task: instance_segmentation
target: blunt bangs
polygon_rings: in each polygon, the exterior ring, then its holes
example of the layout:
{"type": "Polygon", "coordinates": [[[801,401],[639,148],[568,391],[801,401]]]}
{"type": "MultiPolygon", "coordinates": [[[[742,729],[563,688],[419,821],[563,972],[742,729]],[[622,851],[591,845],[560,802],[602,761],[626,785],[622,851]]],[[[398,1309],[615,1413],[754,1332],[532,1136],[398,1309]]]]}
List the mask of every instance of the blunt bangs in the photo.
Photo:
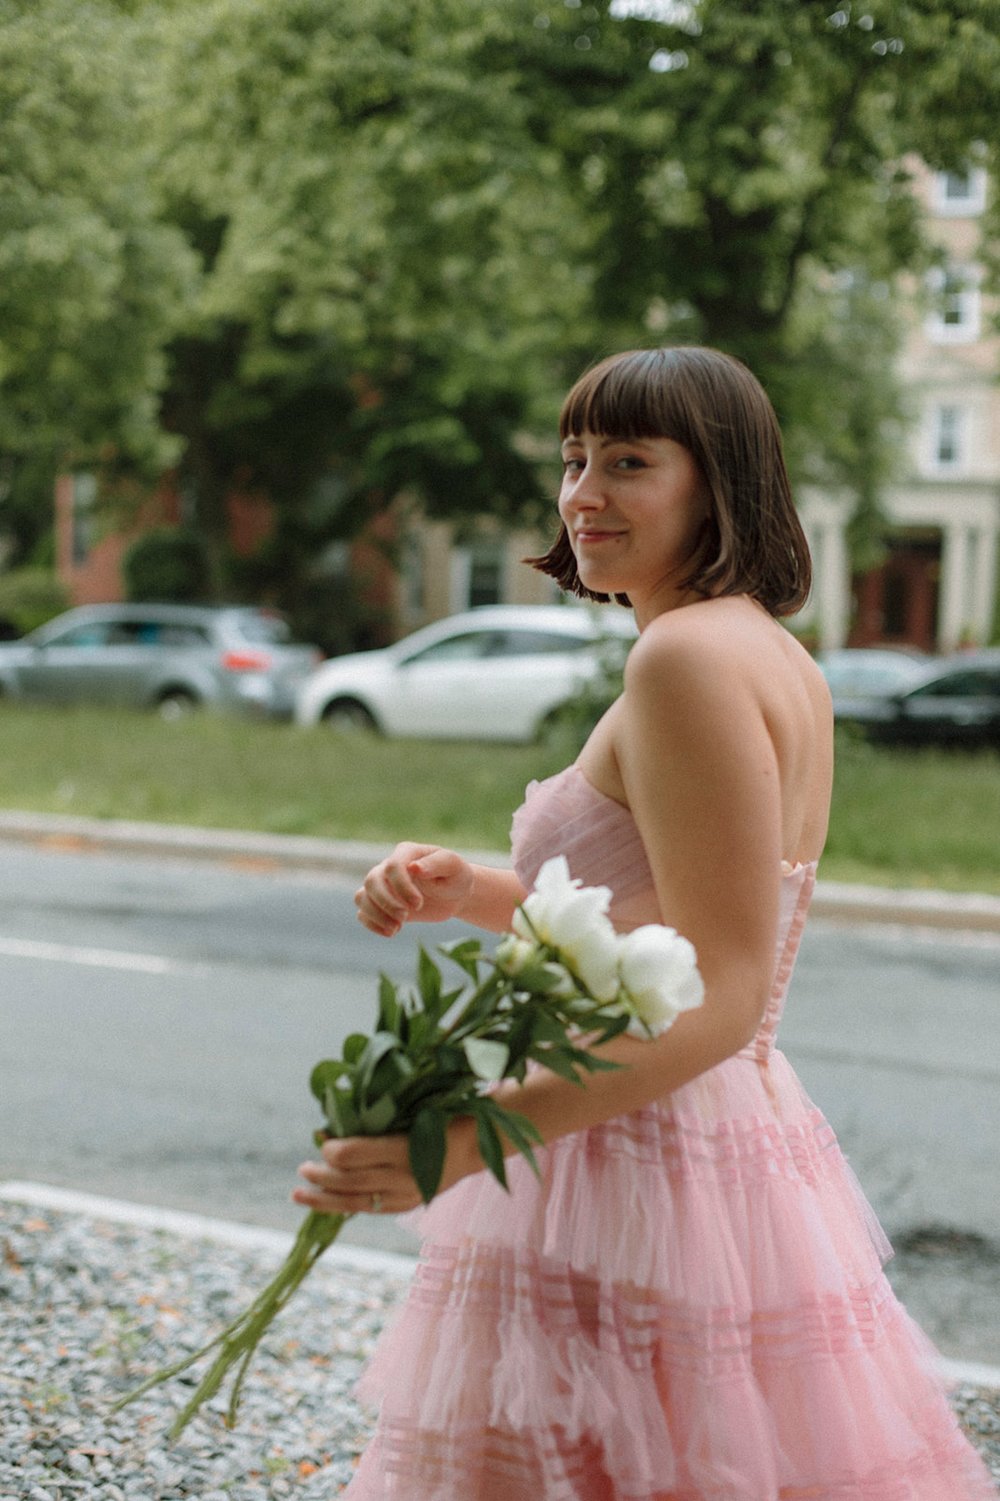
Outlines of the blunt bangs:
{"type": "MultiPolygon", "coordinates": [[[[714,349],[696,346],[677,346],[613,354],[583,374],[571,389],[561,409],[560,440],[590,432],[608,438],[672,440],[686,449],[696,461],[712,501],[702,547],[682,583],[707,597],[745,592],[777,617],[794,614],[806,600],[812,579],[808,544],[793,501],[777,419],[767,395],[753,374],[737,359],[714,349]]],[[[561,588],[580,597],[607,600],[581,584],[567,531],[563,526],[546,555],[524,560],[556,580],[561,588]]],[[[627,595],[614,595],[619,604],[629,605],[627,595]]]]}
{"type": "Polygon", "coordinates": [[[609,357],[586,372],[575,384],[566,398],[560,415],[559,430],[561,440],[587,432],[629,439],[666,437],[690,448],[690,422],[679,383],[672,380],[673,350],[653,349],[609,357]]]}

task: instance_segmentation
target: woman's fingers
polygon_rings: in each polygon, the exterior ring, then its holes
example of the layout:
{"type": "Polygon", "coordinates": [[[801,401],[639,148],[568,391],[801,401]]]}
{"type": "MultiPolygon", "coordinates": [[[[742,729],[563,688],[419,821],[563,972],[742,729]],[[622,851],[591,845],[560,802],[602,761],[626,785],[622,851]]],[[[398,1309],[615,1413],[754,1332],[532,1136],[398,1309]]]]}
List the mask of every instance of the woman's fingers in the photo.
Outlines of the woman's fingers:
{"type": "Polygon", "coordinates": [[[389,1136],[325,1141],[322,1146],[323,1160],[302,1163],[298,1171],[307,1186],[294,1189],[293,1200],[324,1213],[387,1212],[396,1214],[420,1204],[420,1195],[409,1168],[406,1137],[389,1136]]]}
{"type": "Polygon", "coordinates": [[[414,875],[419,868],[415,863],[423,855],[433,853],[433,847],[404,844],[397,847],[393,854],[370,871],[355,896],[359,920],[373,931],[384,936],[393,936],[405,922],[417,915],[423,906],[423,893],[414,875]]]}

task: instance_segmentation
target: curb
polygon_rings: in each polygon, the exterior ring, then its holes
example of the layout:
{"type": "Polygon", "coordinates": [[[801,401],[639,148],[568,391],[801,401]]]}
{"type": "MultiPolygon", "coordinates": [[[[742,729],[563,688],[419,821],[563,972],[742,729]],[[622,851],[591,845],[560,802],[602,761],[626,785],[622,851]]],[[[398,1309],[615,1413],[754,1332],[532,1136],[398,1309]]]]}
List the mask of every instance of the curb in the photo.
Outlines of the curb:
{"type": "MultiPolygon", "coordinates": [[[[387,852],[384,843],[213,829],[0,810],[0,841],[29,843],[38,847],[73,852],[99,851],[210,860],[260,872],[287,870],[319,872],[357,881],[387,852]]],[[[1000,934],[1000,897],[983,894],[857,885],[819,880],[810,909],[814,915],[852,923],[893,924],[958,931],[1000,934]]],[[[508,863],[505,854],[494,851],[462,851],[476,863],[501,867],[508,863]]]]}
{"type": "MultiPolygon", "coordinates": [[[[278,1256],[287,1253],[293,1235],[243,1223],[225,1221],[190,1213],[119,1200],[31,1181],[0,1181],[0,1201],[18,1203],[40,1210],[46,1209],[165,1232],[183,1238],[224,1245],[278,1256]]],[[[334,1243],[325,1253],[318,1271],[332,1271],[339,1266],[386,1277],[400,1284],[400,1291],[409,1283],[416,1265],[416,1249],[413,1257],[334,1243]]],[[[947,1382],[1000,1391],[1000,1368],[984,1363],[940,1358],[940,1368],[947,1382]]]]}

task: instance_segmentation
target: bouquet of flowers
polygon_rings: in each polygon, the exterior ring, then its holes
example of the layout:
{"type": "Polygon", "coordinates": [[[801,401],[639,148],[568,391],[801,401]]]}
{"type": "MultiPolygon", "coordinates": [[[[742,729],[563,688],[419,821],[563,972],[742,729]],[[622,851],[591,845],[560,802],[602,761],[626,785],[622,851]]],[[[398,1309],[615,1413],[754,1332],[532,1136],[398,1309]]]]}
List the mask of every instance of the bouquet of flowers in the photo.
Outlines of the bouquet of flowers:
{"type": "MultiPolygon", "coordinates": [[[[679,1012],[701,1004],[703,989],[692,945],[669,928],[652,924],[619,936],[607,916],[611,893],[606,887],[582,887],[561,855],[547,862],[492,957],[484,953],[477,938],[441,946],[441,951],[466,977],[456,988],[447,988],[438,965],[421,949],[416,986],[404,994],[384,975],[380,981],[375,1033],[349,1035],[340,1058],[321,1062],[312,1071],[311,1086],[326,1120],[316,1137],[406,1133],[410,1164],[425,1203],[436,1193],[443,1172],[448,1121],[470,1115],[476,1122],[478,1145],[486,1167],[506,1189],[503,1136],[537,1168],[532,1147],[541,1140],[531,1122],[493,1099],[490,1087],[505,1078],[523,1080],[529,1063],[543,1066],[578,1084],[588,1072],[618,1067],[590,1050],[625,1031],[648,1038],[668,1029],[679,1012]]],[[[263,1334],[339,1233],[348,1216],[308,1212],[283,1265],[252,1303],[201,1349],[157,1373],[115,1403],[116,1411],[215,1351],[213,1362],[168,1431],[175,1439],[236,1366],[225,1423],[234,1427],[244,1378],[263,1334]]]]}

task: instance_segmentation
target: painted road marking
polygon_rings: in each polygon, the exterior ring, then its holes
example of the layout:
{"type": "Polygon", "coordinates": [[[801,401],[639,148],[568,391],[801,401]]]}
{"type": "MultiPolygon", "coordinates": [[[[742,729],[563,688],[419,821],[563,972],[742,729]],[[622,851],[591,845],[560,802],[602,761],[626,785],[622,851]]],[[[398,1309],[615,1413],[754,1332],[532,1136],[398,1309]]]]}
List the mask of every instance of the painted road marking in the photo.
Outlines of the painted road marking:
{"type": "Polygon", "coordinates": [[[0,936],[0,956],[73,964],[151,974],[170,974],[192,968],[189,964],[163,956],[0,936]]]}

